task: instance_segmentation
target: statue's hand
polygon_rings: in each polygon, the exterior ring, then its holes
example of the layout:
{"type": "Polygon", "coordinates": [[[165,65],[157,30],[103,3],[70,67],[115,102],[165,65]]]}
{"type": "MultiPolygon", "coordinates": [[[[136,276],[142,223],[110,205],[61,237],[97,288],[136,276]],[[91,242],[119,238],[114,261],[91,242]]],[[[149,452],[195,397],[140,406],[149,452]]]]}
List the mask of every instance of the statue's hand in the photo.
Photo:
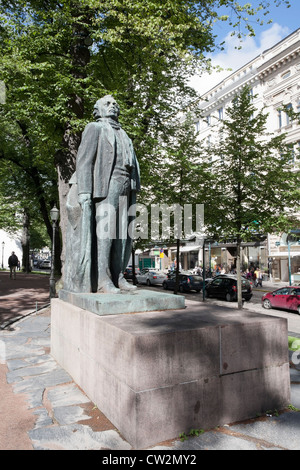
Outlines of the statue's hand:
{"type": "Polygon", "coordinates": [[[87,193],[83,193],[78,195],[78,201],[81,206],[82,206],[86,203],[90,203],[91,201],[91,194],[87,193]]]}

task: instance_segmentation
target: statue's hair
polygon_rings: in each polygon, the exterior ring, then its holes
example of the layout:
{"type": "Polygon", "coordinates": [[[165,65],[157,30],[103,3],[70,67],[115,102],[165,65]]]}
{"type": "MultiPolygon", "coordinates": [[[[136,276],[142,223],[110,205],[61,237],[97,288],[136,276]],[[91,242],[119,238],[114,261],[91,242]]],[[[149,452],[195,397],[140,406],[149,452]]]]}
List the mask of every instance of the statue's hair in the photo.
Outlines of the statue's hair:
{"type": "Polygon", "coordinates": [[[102,117],[100,112],[100,108],[99,103],[100,105],[101,101],[108,99],[106,98],[111,98],[113,99],[112,95],[105,95],[105,96],[101,98],[98,100],[97,101],[94,106],[93,115],[94,119],[98,119],[102,117]]]}

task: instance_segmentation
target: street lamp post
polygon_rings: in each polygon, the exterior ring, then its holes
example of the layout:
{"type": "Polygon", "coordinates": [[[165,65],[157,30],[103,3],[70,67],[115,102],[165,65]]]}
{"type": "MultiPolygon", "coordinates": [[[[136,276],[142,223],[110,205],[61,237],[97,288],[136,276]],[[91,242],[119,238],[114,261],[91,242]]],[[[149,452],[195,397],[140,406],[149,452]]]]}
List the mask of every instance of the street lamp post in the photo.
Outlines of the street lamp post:
{"type": "Polygon", "coordinates": [[[205,294],[206,296],[205,287],[205,278],[206,274],[205,255],[205,240],[204,238],[203,245],[203,256],[202,271],[203,285],[202,287],[203,301],[205,301],[205,294]]]}
{"type": "Polygon", "coordinates": [[[4,251],[5,243],[3,240],[2,245],[2,270],[4,267],[4,251]]]}
{"type": "Polygon", "coordinates": [[[52,249],[51,264],[50,285],[50,299],[54,297],[56,292],[55,287],[54,267],[55,265],[55,236],[56,224],[58,220],[59,216],[59,211],[56,207],[55,204],[54,206],[50,211],[50,216],[52,223],[53,236],[52,237],[52,249]]]}
{"type": "Polygon", "coordinates": [[[290,245],[293,244],[293,245],[298,244],[299,246],[300,242],[300,229],[293,229],[295,230],[290,230],[290,234],[292,234],[294,238],[294,241],[295,242],[291,242],[291,240],[287,239],[288,247],[288,261],[289,279],[289,284],[291,287],[292,283],[291,264],[291,258],[290,245]],[[296,237],[297,239],[296,241],[295,239],[296,237]]]}
{"type": "Polygon", "coordinates": [[[291,261],[290,246],[290,242],[288,239],[288,265],[289,281],[289,286],[293,285],[292,284],[291,279],[291,261]]]}

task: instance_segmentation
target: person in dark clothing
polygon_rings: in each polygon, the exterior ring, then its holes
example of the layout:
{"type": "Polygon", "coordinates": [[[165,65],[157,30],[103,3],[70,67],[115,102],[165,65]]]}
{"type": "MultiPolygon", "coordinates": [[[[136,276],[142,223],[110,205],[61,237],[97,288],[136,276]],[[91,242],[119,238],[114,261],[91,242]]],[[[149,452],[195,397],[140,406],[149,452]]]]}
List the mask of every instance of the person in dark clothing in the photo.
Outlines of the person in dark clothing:
{"type": "Polygon", "coordinates": [[[8,264],[10,269],[10,278],[12,278],[16,279],[16,269],[18,265],[19,261],[17,255],[16,257],[15,252],[12,252],[12,253],[8,260],[8,264]]]}

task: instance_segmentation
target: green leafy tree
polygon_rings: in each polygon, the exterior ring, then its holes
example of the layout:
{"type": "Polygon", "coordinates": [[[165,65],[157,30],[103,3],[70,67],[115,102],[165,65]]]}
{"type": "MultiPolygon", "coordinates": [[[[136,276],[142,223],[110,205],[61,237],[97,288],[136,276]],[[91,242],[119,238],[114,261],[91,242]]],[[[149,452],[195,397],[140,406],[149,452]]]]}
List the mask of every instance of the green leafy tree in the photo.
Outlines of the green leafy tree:
{"type": "Polygon", "coordinates": [[[263,110],[257,111],[253,103],[249,88],[245,87],[240,94],[236,96],[231,105],[227,110],[228,117],[223,121],[218,140],[207,152],[207,157],[212,157],[210,185],[206,188],[209,199],[207,203],[214,210],[205,211],[206,216],[205,221],[211,234],[216,237],[237,239],[238,306],[242,306],[240,268],[240,249],[242,241],[249,241],[259,234],[285,230],[295,223],[294,208],[298,203],[300,194],[299,181],[299,170],[294,166],[291,149],[285,142],[285,135],[275,136],[268,136],[266,129],[267,114],[263,110]]]}
{"type": "MultiPolygon", "coordinates": [[[[30,268],[29,256],[30,248],[30,225],[35,225],[35,230],[40,230],[38,223],[48,229],[48,244],[51,239],[52,229],[48,214],[47,205],[56,200],[57,196],[57,178],[55,169],[37,162],[34,157],[33,146],[24,124],[18,123],[14,126],[9,123],[7,119],[3,119],[0,131],[0,158],[1,162],[0,175],[0,196],[2,200],[2,208],[0,220],[0,227],[6,231],[16,233],[22,231],[21,241],[23,250],[22,267],[27,272],[30,268]]],[[[57,253],[60,252],[59,238],[58,236],[57,253]]],[[[57,264],[59,272],[60,261],[58,256],[57,264]]],[[[31,249],[36,247],[31,245],[31,249]]]]}
{"type": "MultiPolygon", "coordinates": [[[[178,290],[178,284],[180,245],[181,240],[196,235],[201,236],[195,232],[203,230],[203,226],[199,227],[201,217],[199,217],[201,210],[197,213],[197,204],[201,205],[206,180],[209,176],[209,166],[201,162],[202,147],[198,138],[198,134],[195,130],[194,119],[195,113],[189,112],[183,121],[182,117],[174,118],[169,121],[169,133],[164,143],[164,147],[157,152],[155,164],[156,190],[152,197],[152,203],[155,203],[170,209],[170,229],[169,234],[171,242],[175,243],[177,248],[176,253],[176,283],[175,294],[178,290]]],[[[160,238],[163,234],[164,233],[160,233],[160,238]]]]}
{"type": "MultiPolygon", "coordinates": [[[[214,21],[232,21],[232,25],[241,35],[243,23],[247,34],[253,34],[253,28],[247,18],[267,9],[268,1],[262,0],[257,10],[249,4],[241,5],[235,0],[219,0],[189,1],[175,0],[163,2],[156,0],[137,1],[129,0],[62,0],[3,0],[0,6],[0,48],[1,52],[0,79],[6,85],[6,102],[0,106],[1,119],[20,139],[13,138],[12,142],[27,148],[26,157],[21,161],[24,171],[28,170],[40,191],[39,200],[42,217],[49,232],[49,210],[53,201],[60,202],[61,228],[64,237],[66,218],[65,202],[69,187],[68,182],[74,169],[75,158],[83,128],[91,118],[94,102],[105,93],[113,93],[121,106],[122,112],[121,121],[125,129],[133,139],[141,166],[143,184],[152,184],[155,191],[155,181],[151,176],[153,151],[167,132],[169,117],[195,98],[195,92],[187,86],[187,78],[194,73],[210,67],[210,61],[205,57],[216,47],[213,26],[214,21]],[[58,180],[59,195],[45,198],[43,176],[54,190],[53,180],[58,180]],[[219,8],[225,9],[228,14],[219,14],[219,8]]],[[[0,159],[11,159],[16,156],[6,148],[0,159]]],[[[275,0],[276,4],[289,4],[288,0],[275,0]]],[[[21,155],[17,147],[15,154],[21,155]]]]}

